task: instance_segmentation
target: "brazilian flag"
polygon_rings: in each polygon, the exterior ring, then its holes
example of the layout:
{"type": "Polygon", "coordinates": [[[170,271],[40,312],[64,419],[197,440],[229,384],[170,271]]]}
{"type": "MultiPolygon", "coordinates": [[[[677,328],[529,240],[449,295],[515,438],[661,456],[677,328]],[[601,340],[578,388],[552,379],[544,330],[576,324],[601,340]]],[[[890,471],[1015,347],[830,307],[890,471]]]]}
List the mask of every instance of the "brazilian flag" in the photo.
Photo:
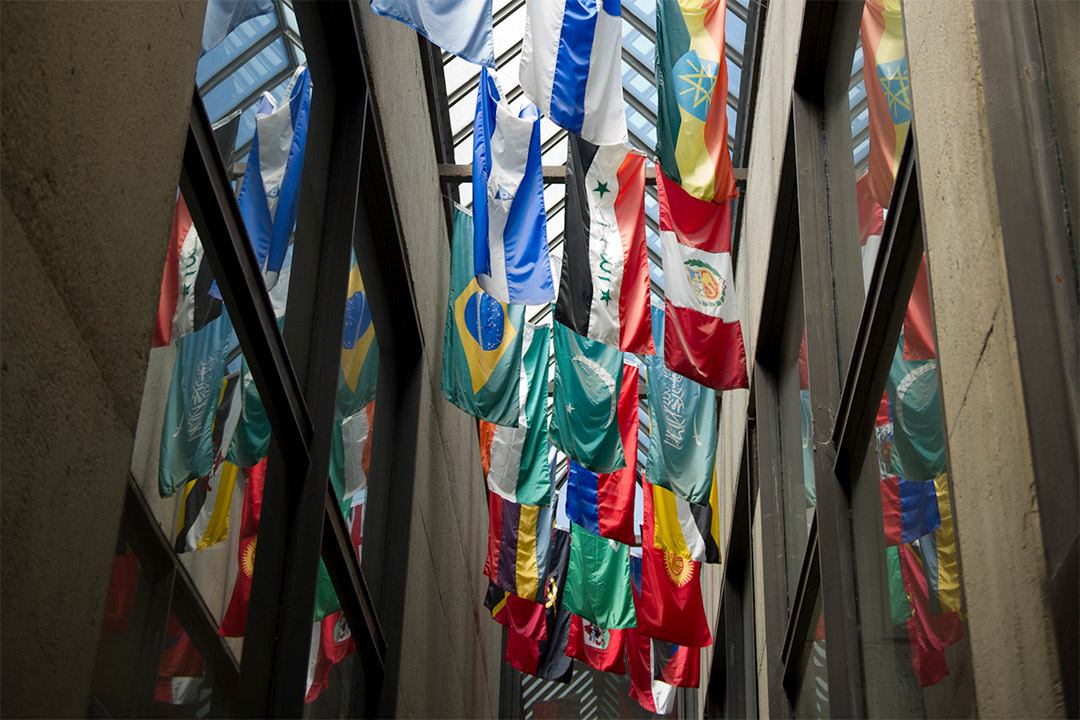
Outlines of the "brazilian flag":
{"type": "Polygon", "coordinates": [[[453,233],[450,290],[445,324],[441,386],[444,394],[449,401],[468,413],[498,425],[517,427],[519,412],[519,387],[522,358],[522,335],[525,306],[503,304],[481,290],[475,278],[473,260],[473,219],[466,213],[456,208],[453,233]]]}
{"type": "Polygon", "coordinates": [[[692,196],[715,203],[722,203],[737,196],[728,145],[728,127],[727,110],[728,76],[725,55],[725,24],[726,0],[657,0],[656,23],[656,70],[658,97],[657,154],[664,174],[692,196]]]}

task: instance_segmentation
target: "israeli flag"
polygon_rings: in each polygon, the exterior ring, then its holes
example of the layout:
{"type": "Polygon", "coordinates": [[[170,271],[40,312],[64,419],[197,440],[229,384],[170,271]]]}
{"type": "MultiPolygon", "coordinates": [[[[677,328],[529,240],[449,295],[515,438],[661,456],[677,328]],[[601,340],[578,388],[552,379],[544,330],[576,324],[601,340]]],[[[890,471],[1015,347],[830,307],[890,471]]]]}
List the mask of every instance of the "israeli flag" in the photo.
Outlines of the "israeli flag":
{"type": "Polygon", "coordinates": [[[371,9],[377,14],[397,20],[411,27],[444,50],[476,64],[494,66],[492,0],[370,0],[371,9]]]}
{"type": "Polygon", "coordinates": [[[300,183],[304,157],[312,89],[308,67],[302,66],[296,70],[283,96],[288,99],[277,108],[270,94],[265,93],[256,110],[256,129],[237,201],[268,291],[273,289],[277,283],[296,222],[300,183]]]}
{"type": "Polygon", "coordinates": [[[474,132],[473,174],[474,264],[477,282],[484,291],[502,302],[519,305],[539,305],[554,301],[555,297],[547,240],[540,143],[539,112],[531,102],[520,108],[514,108],[504,99],[495,79],[486,68],[481,68],[474,132]]]}
{"type": "Polygon", "coordinates": [[[622,20],[619,0],[528,0],[526,21],[519,75],[522,91],[552,121],[595,145],[614,145],[626,143],[628,138],[622,88],[622,20]]]}

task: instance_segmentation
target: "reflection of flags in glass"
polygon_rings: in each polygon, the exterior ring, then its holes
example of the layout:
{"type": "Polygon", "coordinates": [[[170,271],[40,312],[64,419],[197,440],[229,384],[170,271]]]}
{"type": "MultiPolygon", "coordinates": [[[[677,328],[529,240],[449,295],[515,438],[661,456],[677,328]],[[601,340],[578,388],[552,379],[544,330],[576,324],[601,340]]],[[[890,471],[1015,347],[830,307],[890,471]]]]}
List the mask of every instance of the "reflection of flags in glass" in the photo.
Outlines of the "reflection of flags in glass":
{"type": "Polygon", "coordinates": [[[350,273],[343,330],[341,364],[342,377],[338,393],[337,413],[342,417],[350,417],[375,399],[378,373],[379,350],[367,296],[359,268],[354,259],[350,273]]]}
{"type": "Polygon", "coordinates": [[[234,584],[229,604],[223,617],[219,633],[226,637],[240,637],[245,634],[246,620],[253,574],[259,521],[266,467],[266,459],[257,465],[245,471],[246,477],[244,500],[238,552],[238,564],[236,580],[234,584]]]}
{"type": "Polygon", "coordinates": [[[171,230],[165,268],[163,276],[156,324],[152,347],[161,347],[202,328],[210,321],[220,316],[222,309],[222,301],[209,295],[213,277],[209,264],[203,262],[204,253],[202,245],[183,196],[178,193],[177,205],[171,230]]]}
{"type": "Polygon", "coordinates": [[[329,675],[332,666],[341,661],[354,650],[354,644],[348,624],[341,611],[337,611],[314,623],[309,652],[309,656],[305,703],[313,702],[325,690],[329,687],[329,675]]]}
{"type": "Polygon", "coordinates": [[[203,659],[197,650],[189,635],[175,616],[170,613],[165,635],[158,671],[158,678],[154,699],[159,702],[175,705],[186,705],[198,701],[203,681],[204,667],[203,659]]]}
{"type": "Polygon", "coordinates": [[[657,0],[656,17],[656,71],[658,96],[657,153],[667,175],[694,197],[716,203],[722,203],[737,196],[728,146],[728,73],[725,55],[725,26],[726,0],[657,0]]]}
{"type": "Polygon", "coordinates": [[[895,178],[911,118],[911,99],[900,0],[865,0],[861,26],[861,39],[863,51],[863,70],[869,115],[870,150],[868,159],[870,194],[877,203],[888,208],[895,178]]]}
{"type": "Polygon", "coordinates": [[[518,423],[519,373],[522,357],[522,331],[525,306],[504,304],[482,291],[472,275],[472,218],[458,208],[455,215],[449,297],[444,336],[441,387],[446,398],[465,412],[497,424],[516,427],[518,423]]]}

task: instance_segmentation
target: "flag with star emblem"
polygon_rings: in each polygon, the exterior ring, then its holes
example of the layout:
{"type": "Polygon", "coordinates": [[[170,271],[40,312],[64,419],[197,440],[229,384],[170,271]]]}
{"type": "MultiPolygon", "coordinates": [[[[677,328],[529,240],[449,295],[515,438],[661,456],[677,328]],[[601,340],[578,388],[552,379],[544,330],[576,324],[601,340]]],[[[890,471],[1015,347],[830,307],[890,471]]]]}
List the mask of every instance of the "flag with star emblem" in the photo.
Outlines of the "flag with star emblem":
{"type": "Polygon", "coordinates": [[[638,630],[646,636],[671,643],[696,648],[712,645],[712,638],[704,610],[699,576],[701,564],[697,562],[657,547],[654,541],[654,515],[652,486],[643,478],[642,484],[644,503],[640,591],[634,597],[638,630]]]}
{"type": "Polygon", "coordinates": [[[688,378],[717,391],[748,387],[745,350],[732,279],[730,203],[716,205],[696,199],[661,174],[658,167],[659,232],[662,244],[665,292],[664,357],[667,367],[688,378]]]}
{"type": "Polygon", "coordinates": [[[569,635],[566,647],[566,656],[575,658],[600,671],[624,675],[626,671],[624,660],[624,649],[626,641],[627,629],[606,629],[576,615],[572,615],[569,635]]]}
{"type": "Polygon", "coordinates": [[[514,428],[500,426],[480,420],[480,444],[482,465],[488,489],[509,501],[529,505],[550,505],[552,484],[548,456],[548,377],[550,328],[525,323],[523,343],[527,346],[520,374],[518,427],[514,428]]]}
{"type": "Polygon", "coordinates": [[[266,468],[266,459],[253,467],[242,471],[246,477],[238,554],[238,562],[237,573],[230,600],[219,629],[219,634],[226,637],[244,637],[253,574],[258,530],[266,468]]]}
{"type": "Polygon", "coordinates": [[[597,146],[570,134],[568,141],[565,241],[558,300],[554,310],[555,319],[581,335],[628,352],[654,354],[649,309],[650,285],[645,234],[644,194],[645,178],[645,157],[623,145],[597,146]]]}
{"type": "Polygon", "coordinates": [[[656,342],[661,354],[645,358],[647,377],[647,393],[649,412],[649,436],[647,474],[650,483],[669,489],[682,499],[700,505],[709,505],[714,470],[717,439],[718,417],[714,392],[668,368],[663,356],[667,349],[659,328],[663,321],[660,309],[653,307],[656,342]]]}
{"type": "Polygon", "coordinates": [[[868,104],[870,148],[868,158],[869,185],[871,197],[884,208],[889,206],[895,178],[911,119],[911,101],[900,0],[865,0],[861,24],[861,40],[863,52],[863,75],[868,104]]]}
{"type": "Polygon", "coordinates": [[[623,367],[622,354],[619,350],[581,336],[555,321],[553,327],[555,365],[552,414],[549,429],[549,437],[554,446],[589,470],[600,473],[609,473],[626,466],[618,418],[618,397],[622,382],[623,367]]]}
{"type": "Polygon", "coordinates": [[[571,521],[571,544],[569,566],[564,601],[567,609],[573,614],[607,628],[626,628],[635,626],[635,614],[631,591],[629,552],[628,546],[592,533],[571,521]]]}
{"type": "Polygon", "coordinates": [[[518,422],[519,384],[519,370],[522,359],[522,331],[525,306],[504,304],[481,290],[472,272],[473,224],[471,216],[456,208],[452,244],[450,290],[444,331],[441,388],[448,401],[470,414],[496,424],[516,427],[518,422]]]}
{"type": "Polygon", "coordinates": [[[591,142],[602,145],[625,143],[628,139],[622,89],[622,20],[619,0],[528,0],[526,20],[519,73],[522,90],[554,123],[591,142]]]}
{"type": "Polygon", "coordinates": [[[725,28],[726,0],[657,0],[656,19],[656,71],[658,98],[657,154],[666,174],[694,197],[714,203],[722,203],[737,196],[728,145],[728,72],[725,54],[725,28]]]}
{"type": "Polygon", "coordinates": [[[485,66],[480,73],[474,128],[472,180],[474,223],[474,272],[480,287],[503,303],[541,305],[555,300],[548,247],[542,171],[539,112],[531,103],[512,106],[503,95],[494,75],[485,66]]]}

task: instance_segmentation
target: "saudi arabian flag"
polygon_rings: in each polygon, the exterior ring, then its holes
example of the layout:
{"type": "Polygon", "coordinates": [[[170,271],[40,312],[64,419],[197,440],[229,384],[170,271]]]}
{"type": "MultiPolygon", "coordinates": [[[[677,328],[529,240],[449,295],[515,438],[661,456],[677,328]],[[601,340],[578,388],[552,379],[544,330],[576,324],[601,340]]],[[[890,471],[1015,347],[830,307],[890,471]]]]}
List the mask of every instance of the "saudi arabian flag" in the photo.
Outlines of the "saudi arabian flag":
{"type": "Polygon", "coordinates": [[[698,505],[709,505],[716,454],[718,418],[714,391],[671,371],[665,365],[663,353],[663,312],[654,307],[653,328],[657,355],[644,357],[647,371],[647,393],[649,408],[649,447],[647,465],[647,479],[650,484],[669,489],[680,498],[698,505]]]}
{"type": "Polygon", "coordinates": [[[586,468],[597,473],[608,473],[626,467],[618,417],[618,399],[623,373],[622,351],[583,337],[554,321],[553,326],[555,364],[552,413],[548,432],[552,444],[586,468]]]}
{"type": "Polygon", "coordinates": [[[656,72],[658,97],[657,152],[664,173],[692,196],[715,203],[721,203],[737,196],[728,145],[727,97],[728,93],[728,75],[725,54],[725,26],[726,0],[657,0],[656,21],[656,72]]]}
{"type": "Polygon", "coordinates": [[[575,523],[571,523],[571,543],[569,565],[564,590],[563,607],[570,612],[592,623],[609,630],[637,626],[631,587],[629,546],[594,534],[575,523]]]}
{"type": "Polygon", "coordinates": [[[450,290],[445,324],[441,387],[446,398],[465,412],[498,425],[517,427],[519,414],[519,370],[522,360],[522,334],[525,306],[504,304],[481,290],[474,276],[473,253],[473,219],[461,209],[456,209],[452,242],[450,290]]]}

